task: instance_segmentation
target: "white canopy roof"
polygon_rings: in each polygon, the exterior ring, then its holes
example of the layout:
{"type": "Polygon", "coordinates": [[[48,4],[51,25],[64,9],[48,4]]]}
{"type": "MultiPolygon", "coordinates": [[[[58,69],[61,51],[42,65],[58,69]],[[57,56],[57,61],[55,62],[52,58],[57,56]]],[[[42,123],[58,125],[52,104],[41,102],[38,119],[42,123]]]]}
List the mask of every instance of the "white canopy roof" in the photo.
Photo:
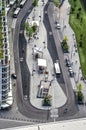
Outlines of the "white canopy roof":
{"type": "Polygon", "coordinates": [[[34,47],[34,53],[41,52],[42,52],[42,48],[40,47],[34,47]]]}
{"type": "Polygon", "coordinates": [[[38,57],[38,66],[47,67],[46,60],[44,59],[39,59],[38,57]]]}

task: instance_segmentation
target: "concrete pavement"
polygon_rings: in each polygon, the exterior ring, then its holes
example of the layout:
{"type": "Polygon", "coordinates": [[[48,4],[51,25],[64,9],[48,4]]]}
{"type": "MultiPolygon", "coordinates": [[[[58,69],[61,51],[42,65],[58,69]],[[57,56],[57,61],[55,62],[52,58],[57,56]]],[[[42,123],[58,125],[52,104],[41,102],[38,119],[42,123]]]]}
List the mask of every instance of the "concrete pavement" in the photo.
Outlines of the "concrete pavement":
{"type": "MultiPolygon", "coordinates": [[[[41,80],[45,80],[44,74],[39,75],[37,71],[37,63],[38,62],[34,61],[33,56],[33,49],[35,45],[40,48],[43,52],[43,58],[46,59],[47,63],[47,69],[49,73],[48,80],[49,81],[50,81],[54,78],[53,77],[52,75],[56,72],[54,72],[54,68],[52,59],[47,48],[47,35],[45,27],[43,23],[43,12],[44,8],[43,4],[41,0],[39,0],[38,6],[33,10],[29,16],[29,20],[28,18],[27,21],[30,22],[32,21],[32,17],[36,17],[33,19],[39,22],[39,32],[38,30],[37,35],[38,39],[34,39],[34,37],[30,43],[28,43],[28,38],[26,37],[28,45],[27,43],[27,62],[30,72],[31,77],[30,92],[30,100],[32,105],[37,108],[42,109],[48,109],[53,107],[54,108],[58,108],[64,105],[65,104],[67,99],[56,78],[55,77],[52,83],[52,84],[49,89],[49,93],[52,97],[52,105],[50,108],[49,106],[47,107],[42,106],[42,103],[43,99],[41,98],[37,98],[38,89],[38,85],[39,85],[41,80]],[[35,69],[35,72],[32,76],[33,68],[35,69]],[[41,19],[40,17],[41,15],[41,19]],[[45,41],[45,45],[44,43],[45,41]]],[[[47,1],[47,0],[45,2],[46,5],[47,1]]]]}
{"type": "Polygon", "coordinates": [[[72,86],[74,91],[75,90],[76,92],[77,88],[77,86],[80,82],[82,84],[83,88],[82,90],[84,95],[84,102],[86,102],[86,85],[85,81],[81,80],[82,75],[83,77],[82,72],[80,68],[80,61],[78,52],[76,40],[74,31],[72,29],[69,24],[69,17],[70,9],[70,5],[68,1],[69,0],[65,0],[60,9],[60,13],[59,16],[60,14],[60,19],[61,29],[63,33],[63,36],[67,36],[68,38],[69,52],[68,54],[64,54],[64,59],[68,56],[71,62],[72,66],[72,68],[75,74],[74,78],[70,78],[71,80],[72,86]]]}

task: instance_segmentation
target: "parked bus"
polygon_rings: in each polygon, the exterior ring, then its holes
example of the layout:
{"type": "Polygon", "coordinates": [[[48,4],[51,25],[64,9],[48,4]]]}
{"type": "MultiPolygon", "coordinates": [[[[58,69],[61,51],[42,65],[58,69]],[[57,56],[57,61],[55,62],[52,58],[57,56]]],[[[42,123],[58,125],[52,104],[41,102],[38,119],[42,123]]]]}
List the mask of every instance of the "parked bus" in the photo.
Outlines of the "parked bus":
{"type": "Polygon", "coordinates": [[[20,8],[23,8],[24,4],[25,4],[26,0],[22,0],[22,2],[20,4],[20,8]]]}
{"type": "Polygon", "coordinates": [[[54,62],[54,67],[56,75],[59,76],[60,76],[61,73],[60,68],[59,61],[57,59],[55,64],[54,62]]]}
{"type": "Polygon", "coordinates": [[[15,11],[13,15],[13,18],[17,18],[18,15],[20,11],[20,10],[19,6],[15,11]]]}

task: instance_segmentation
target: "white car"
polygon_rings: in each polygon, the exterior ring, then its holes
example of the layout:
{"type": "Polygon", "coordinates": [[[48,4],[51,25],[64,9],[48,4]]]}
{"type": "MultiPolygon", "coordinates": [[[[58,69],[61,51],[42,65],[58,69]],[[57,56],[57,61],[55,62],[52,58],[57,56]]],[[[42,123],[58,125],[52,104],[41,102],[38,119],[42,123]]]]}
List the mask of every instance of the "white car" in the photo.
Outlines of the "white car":
{"type": "Polygon", "coordinates": [[[61,28],[60,24],[58,23],[57,22],[56,28],[59,29],[61,28]]]}

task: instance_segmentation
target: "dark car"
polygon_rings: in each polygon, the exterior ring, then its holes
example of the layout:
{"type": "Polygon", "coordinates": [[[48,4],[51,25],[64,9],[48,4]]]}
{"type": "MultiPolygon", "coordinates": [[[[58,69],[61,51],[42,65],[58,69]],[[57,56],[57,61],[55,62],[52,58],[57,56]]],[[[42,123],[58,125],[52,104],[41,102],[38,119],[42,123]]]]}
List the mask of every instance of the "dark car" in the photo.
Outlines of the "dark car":
{"type": "Polygon", "coordinates": [[[12,73],[14,74],[11,74],[11,76],[14,80],[15,79],[17,78],[16,74],[12,73]]]}
{"type": "Polygon", "coordinates": [[[70,77],[74,77],[74,72],[73,71],[69,71],[70,77]]]}
{"type": "Polygon", "coordinates": [[[71,64],[69,59],[64,60],[66,61],[66,65],[67,67],[71,67],[71,64]]]}

